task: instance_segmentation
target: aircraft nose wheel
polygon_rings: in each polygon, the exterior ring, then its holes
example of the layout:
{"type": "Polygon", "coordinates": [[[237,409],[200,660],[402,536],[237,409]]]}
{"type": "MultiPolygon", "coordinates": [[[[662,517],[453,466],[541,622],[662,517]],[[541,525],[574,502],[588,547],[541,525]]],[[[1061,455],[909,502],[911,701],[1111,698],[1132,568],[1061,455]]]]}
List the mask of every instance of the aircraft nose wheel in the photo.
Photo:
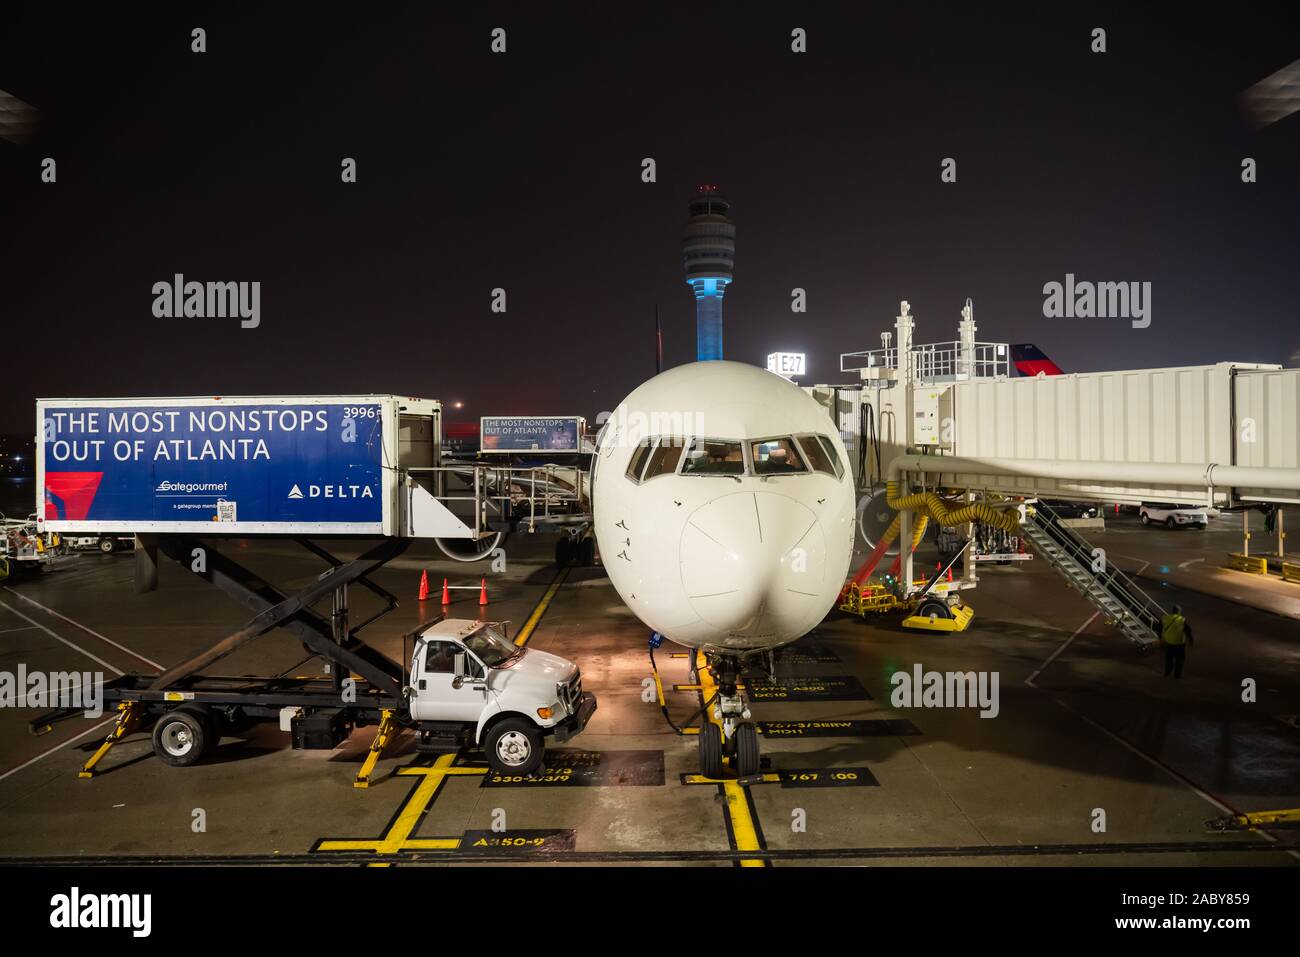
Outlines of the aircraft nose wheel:
{"type": "Polygon", "coordinates": [[[700,728],[699,741],[699,753],[701,772],[706,778],[717,779],[722,776],[723,763],[722,737],[720,728],[711,722],[706,721],[700,728]]]}
{"type": "Polygon", "coordinates": [[[735,737],[735,758],[737,775],[741,778],[746,778],[758,774],[760,767],[760,753],[759,738],[756,726],[751,723],[747,722],[741,724],[736,728],[735,737]]]}

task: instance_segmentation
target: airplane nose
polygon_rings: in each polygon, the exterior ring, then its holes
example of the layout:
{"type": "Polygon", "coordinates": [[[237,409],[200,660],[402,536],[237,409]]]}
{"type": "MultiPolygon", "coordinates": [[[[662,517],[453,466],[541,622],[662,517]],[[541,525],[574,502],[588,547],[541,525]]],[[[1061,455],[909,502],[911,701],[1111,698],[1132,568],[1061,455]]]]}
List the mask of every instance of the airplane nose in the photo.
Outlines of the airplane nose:
{"type": "Polygon", "coordinates": [[[826,610],[821,605],[827,549],[824,531],[812,510],[795,499],[781,493],[744,491],[725,495],[704,504],[691,515],[682,533],[680,562],[683,585],[695,612],[708,624],[737,637],[756,638],[772,635],[795,637],[814,627],[826,610]]]}

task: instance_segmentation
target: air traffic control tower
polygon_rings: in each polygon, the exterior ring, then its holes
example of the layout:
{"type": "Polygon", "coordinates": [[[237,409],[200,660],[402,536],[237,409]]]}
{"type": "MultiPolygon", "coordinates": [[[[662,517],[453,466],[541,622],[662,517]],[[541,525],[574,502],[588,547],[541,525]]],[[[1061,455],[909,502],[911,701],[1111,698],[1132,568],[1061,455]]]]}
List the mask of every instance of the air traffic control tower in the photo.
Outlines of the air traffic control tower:
{"type": "Polygon", "coordinates": [[[723,359],[722,303],[726,288],[733,278],[735,247],[735,226],[728,217],[729,204],[719,195],[716,186],[702,185],[689,205],[689,218],[685,228],[682,243],[686,280],[694,292],[697,311],[697,361],[723,359]]]}

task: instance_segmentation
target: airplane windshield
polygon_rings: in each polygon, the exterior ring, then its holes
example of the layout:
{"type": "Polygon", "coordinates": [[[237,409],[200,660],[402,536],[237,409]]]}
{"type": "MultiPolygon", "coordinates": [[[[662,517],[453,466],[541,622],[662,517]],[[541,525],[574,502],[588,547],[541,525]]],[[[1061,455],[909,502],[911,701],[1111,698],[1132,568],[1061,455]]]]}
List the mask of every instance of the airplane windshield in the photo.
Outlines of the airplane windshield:
{"type": "Polygon", "coordinates": [[[751,443],[751,455],[756,475],[786,474],[806,471],[803,460],[792,438],[772,438],[751,443]]]}
{"type": "Polygon", "coordinates": [[[682,467],[682,475],[742,475],[746,471],[740,442],[697,438],[692,440],[682,467]]]}
{"type": "Polygon", "coordinates": [[[801,448],[805,454],[813,470],[839,477],[838,462],[838,457],[835,453],[833,445],[822,436],[802,435],[797,438],[801,448]]]}

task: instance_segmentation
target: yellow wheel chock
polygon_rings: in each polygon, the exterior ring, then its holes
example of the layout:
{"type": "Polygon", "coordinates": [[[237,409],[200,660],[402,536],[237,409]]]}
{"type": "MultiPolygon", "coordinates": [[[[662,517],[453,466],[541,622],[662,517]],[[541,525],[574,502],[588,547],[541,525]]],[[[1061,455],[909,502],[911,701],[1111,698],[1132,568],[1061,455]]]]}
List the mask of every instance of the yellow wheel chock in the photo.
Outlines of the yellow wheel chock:
{"type": "Polygon", "coordinates": [[[902,622],[903,627],[916,630],[923,630],[945,632],[960,632],[966,630],[974,616],[974,609],[969,605],[964,604],[951,609],[952,617],[926,616],[915,615],[905,618],[902,622]]]}

